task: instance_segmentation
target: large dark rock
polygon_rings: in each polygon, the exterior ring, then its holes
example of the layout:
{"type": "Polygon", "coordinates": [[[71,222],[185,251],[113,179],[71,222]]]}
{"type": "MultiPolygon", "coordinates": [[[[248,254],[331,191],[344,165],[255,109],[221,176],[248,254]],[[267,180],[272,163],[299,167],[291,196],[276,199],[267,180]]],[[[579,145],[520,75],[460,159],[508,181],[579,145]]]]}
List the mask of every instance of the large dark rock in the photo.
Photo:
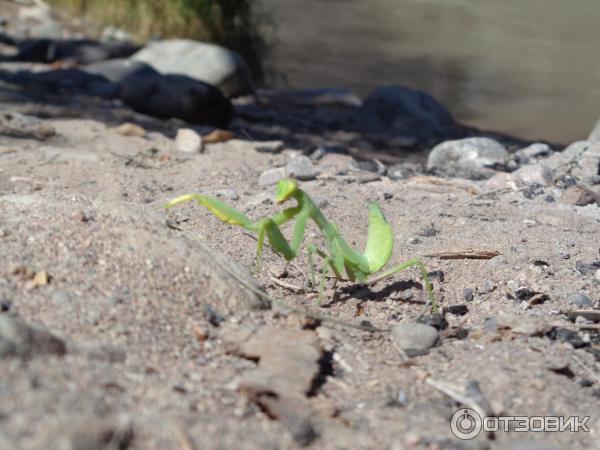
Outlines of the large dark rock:
{"type": "Polygon", "coordinates": [[[380,133],[396,137],[413,138],[423,145],[437,142],[457,136],[457,128],[448,110],[432,97],[424,92],[397,85],[377,87],[366,99],[361,107],[351,116],[349,124],[352,128],[369,133],[380,133]]]}
{"type": "Polygon", "coordinates": [[[121,83],[119,95],[121,99],[135,110],[142,113],[163,118],[179,118],[191,123],[195,123],[225,127],[231,119],[232,113],[232,105],[218,89],[206,83],[198,81],[186,76],[178,75],[139,75],[129,77],[121,83]]]}
{"type": "Polygon", "coordinates": [[[79,69],[67,69],[63,70],[53,70],[36,73],[24,72],[18,73],[22,81],[26,80],[41,85],[50,92],[55,92],[96,96],[106,98],[113,98],[117,96],[119,89],[118,84],[112,82],[103,76],[91,74],[79,69]]]}

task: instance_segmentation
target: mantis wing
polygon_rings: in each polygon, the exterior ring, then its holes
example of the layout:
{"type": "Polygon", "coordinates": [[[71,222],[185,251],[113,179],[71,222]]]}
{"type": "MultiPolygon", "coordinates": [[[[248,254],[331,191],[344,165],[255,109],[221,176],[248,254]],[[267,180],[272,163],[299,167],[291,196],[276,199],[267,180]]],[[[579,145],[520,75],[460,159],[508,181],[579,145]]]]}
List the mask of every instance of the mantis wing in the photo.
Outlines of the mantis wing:
{"type": "Polygon", "coordinates": [[[381,269],[388,261],[391,255],[393,248],[393,242],[394,242],[392,229],[377,203],[372,203],[369,212],[369,224],[367,241],[364,256],[368,261],[370,273],[374,273],[381,269]]]}

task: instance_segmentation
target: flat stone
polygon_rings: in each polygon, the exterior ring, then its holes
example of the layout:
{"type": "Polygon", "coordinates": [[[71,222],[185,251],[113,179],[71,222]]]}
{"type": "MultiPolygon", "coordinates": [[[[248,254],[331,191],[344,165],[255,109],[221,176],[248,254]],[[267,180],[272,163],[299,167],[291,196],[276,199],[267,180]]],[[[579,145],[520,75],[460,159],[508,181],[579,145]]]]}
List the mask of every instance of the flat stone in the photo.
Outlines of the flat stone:
{"type": "Polygon", "coordinates": [[[287,176],[299,180],[311,180],[316,178],[317,173],[312,162],[307,156],[300,155],[291,159],[286,166],[285,171],[286,169],[287,176]]]}
{"type": "Polygon", "coordinates": [[[481,137],[476,137],[457,140],[443,142],[435,146],[430,153],[427,162],[427,169],[474,178],[489,178],[497,172],[492,168],[497,165],[505,165],[508,159],[508,153],[503,145],[492,139],[481,137]]]}
{"type": "Polygon", "coordinates": [[[391,335],[393,341],[408,357],[423,355],[427,354],[432,347],[438,342],[439,334],[437,330],[433,327],[428,325],[417,323],[407,323],[399,323],[392,328],[391,335]]]}
{"type": "Polygon", "coordinates": [[[562,195],[560,199],[562,203],[571,205],[580,206],[585,206],[591,204],[600,202],[600,195],[594,192],[589,189],[579,185],[568,187],[562,195]]]}
{"type": "Polygon", "coordinates": [[[583,309],[579,310],[573,310],[566,313],[571,320],[575,321],[577,317],[582,317],[587,320],[594,322],[600,322],[600,310],[583,309]]]}
{"type": "MultiPolygon", "coordinates": [[[[238,382],[238,390],[244,393],[253,401],[269,412],[271,416],[281,421],[288,429],[297,443],[301,445],[308,445],[316,436],[311,419],[313,412],[307,397],[320,370],[319,362],[322,351],[317,335],[313,332],[272,327],[263,327],[231,348],[232,352],[259,362],[256,370],[244,374],[238,382]]],[[[223,332],[223,338],[227,341],[227,335],[223,332]]]]}
{"type": "Polygon", "coordinates": [[[32,116],[23,115],[15,112],[0,112],[0,135],[16,138],[27,138],[40,140],[44,140],[55,135],[56,131],[53,126],[49,125],[38,119],[32,116]]]}
{"type": "Polygon", "coordinates": [[[277,184],[277,182],[286,177],[286,169],[282,168],[273,168],[265,171],[259,176],[258,184],[263,187],[270,186],[277,184]]]}
{"type": "Polygon", "coordinates": [[[522,167],[511,174],[516,181],[517,185],[522,186],[527,186],[537,184],[544,186],[551,184],[553,182],[554,176],[553,170],[548,166],[542,163],[535,164],[530,164],[522,167]]]}
{"type": "Polygon", "coordinates": [[[592,306],[593,305],[593,301],[586,295],[582,293],[577,293],[568,297],[568,301],[574,305],[580,307],[592,306]]]}
{"type": "Polygon", "coordinates": [[[498,329],[508,329],[517,334],[521,334],[527,336],[542,336],[549,332],[552,328],[550,324],[542,319],[527,315],[522,315],[507,313],[502,313],[497,316],[496,321],[496,325],[498,329]]]}

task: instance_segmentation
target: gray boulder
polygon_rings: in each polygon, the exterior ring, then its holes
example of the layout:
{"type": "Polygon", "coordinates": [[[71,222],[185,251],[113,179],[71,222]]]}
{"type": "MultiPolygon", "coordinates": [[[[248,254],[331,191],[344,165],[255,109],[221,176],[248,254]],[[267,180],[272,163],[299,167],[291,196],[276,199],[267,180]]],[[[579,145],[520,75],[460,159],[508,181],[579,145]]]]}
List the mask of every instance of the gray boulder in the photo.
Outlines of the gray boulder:
{"type": "Polygon", "coordinates": [[[232,105],[218,89],[206,83],[181,75],[158,75],[148,74],[127,77],[120,85],[119,96],[122,100],[135,110],[142,113],[163,118],[178,118],[188,122],[219,127],[225,127],[231,119],[232,113],[232,105]]]}
{"type": "Polygon", "coordinates": [[[488,178],[492,176],[496,173],[495,167],[506,165],[509,156],[507,151],[503,145],[492,139],[481,137],[468,138],[443,142],[434,147],[429,155],[427,163],[427,169],[433,171],[475,179],[488,178]]]}
{"type": "Polygon", "coordinates": [[[125,58],[119,58],[93,63],[83,67],[82,70],[89,74],[101,76],[114,83],[120,83],[130,76],[158,74],[158,72],[146,63],[125,58]]]}
{"type": "Polygon", "coordinates": [[[373,133],[379,133],[416,139],[420,143],[436,142],[456,136],[457,128],[448,110],[432,97],[424,92],[402,86],[392,85],[379,87],[372,92],[366,99],[363,104],[350,119],[351,125],[355,128],[373,133]]]}
{"type": "Polygon", "coordinates": [[[254,90],[250,72],[243,58],[238,54],[220,46],[192,40],[180,39],[167,40],[151,42],[131,57],[135,60],[147,63],[163,74],[172,74],[185,75],[191,78],[216,86],[228,97],[234,97],[251,93],[254,90]]]}

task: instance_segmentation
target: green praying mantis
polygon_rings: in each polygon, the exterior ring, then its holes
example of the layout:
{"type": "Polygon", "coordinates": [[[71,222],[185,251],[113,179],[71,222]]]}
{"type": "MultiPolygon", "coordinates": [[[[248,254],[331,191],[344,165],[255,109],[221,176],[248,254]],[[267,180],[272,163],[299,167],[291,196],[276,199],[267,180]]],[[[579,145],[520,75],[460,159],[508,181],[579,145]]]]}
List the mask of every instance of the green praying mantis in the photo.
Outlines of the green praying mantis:
{"type": "Polygon", "coordinates": [[[426,293],[433,312],[437,311],[437,303],[429,276],[424,264],[419,258],[414,258],[396,266],[369,280],[369,277],[383,269],[391,257],[394,241],[392,229],[378,204],[374,203],[370,204],[368,234],[365,250],[362,254],[352,249],[340,234],[338,228],[327,220],[321,211],[307,193],[300,189],[296,181],[289,179],[282,179],[277,183],[276,202],[281,204],[291,199],[296,200],[296,205],[283,210],[274,216],[261,219],[255,222],[237,210],[214,198],[196,193],[183,195],[173,199],[164,205],[166,209],[194,200],[209,210],[215,216],[228,224],[240,226],[249,231],[258,233],[257,246],[257,265],[260,265],[266,234],[273,250],[289,261],[297,257],[302,245],[308,221],[312,220],[321,231],[325,239],[328,251],[323,250],[312,244],[307,244],[311,283],[315,285],[314,254],[324,259],[319,288],[319,301],[323,292],[325,280],[331,270],[335,276],[336,281],[355,281],[371,285],[410,267],[417,267],[420,271],[426,293]],[[279,227],[294,219],[297,219],[290,243],[284,236],[279,227]]]}

